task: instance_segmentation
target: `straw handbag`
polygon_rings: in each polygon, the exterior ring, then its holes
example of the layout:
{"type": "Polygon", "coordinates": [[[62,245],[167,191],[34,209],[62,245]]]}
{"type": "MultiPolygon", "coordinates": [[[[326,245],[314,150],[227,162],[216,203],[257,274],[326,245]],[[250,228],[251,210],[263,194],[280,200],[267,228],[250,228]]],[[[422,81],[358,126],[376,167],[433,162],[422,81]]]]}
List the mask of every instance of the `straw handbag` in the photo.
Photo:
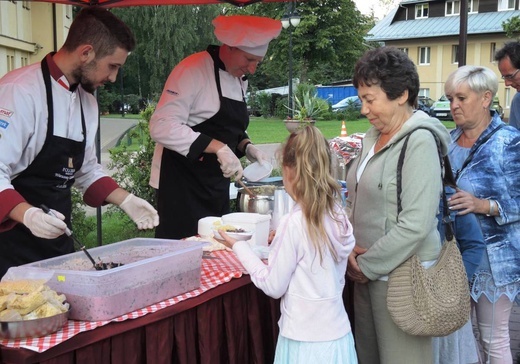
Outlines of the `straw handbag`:
{"type": "MultiPolygon", "coordinates": [[[[461,328],[470,319],[470,298],[468,281],[461,255],[455,240],[447,206],[446,195],[443,187],[443,221],[446,226],[446,237],[436,264],[428,269],[423,267],[417,255],[413,256],[396,268],[389,276],[387,296],[387,306],[393,320],[399,328],[410,335],[425,336],[445,336],[461,328]]],[[[410,133],[405,139],[398,162],[397,175],[398,213],[402,210],[400,197],[401,189],[401,171],[407,144],[410,133]]],[[[445,174],[451,174],[448,157],[442,157],[439,150],[441,165],[445,170],[445,174]]]]}

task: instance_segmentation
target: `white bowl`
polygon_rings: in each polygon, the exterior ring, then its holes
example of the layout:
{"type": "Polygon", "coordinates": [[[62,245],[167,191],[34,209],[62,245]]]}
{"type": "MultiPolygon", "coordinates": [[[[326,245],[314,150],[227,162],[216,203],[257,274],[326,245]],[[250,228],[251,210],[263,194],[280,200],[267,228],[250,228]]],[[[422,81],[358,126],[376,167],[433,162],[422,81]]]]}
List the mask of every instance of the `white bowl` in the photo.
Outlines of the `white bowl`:
{"type": "MultiPolygon", "coordinates": [[[[253,233],[252,231],[238,232],[230,232],[226,231],[226,234],[230,237],[237,240],[242,241],[246,241],[252,238],[253,233]]],[[[224,240],[218,231],[218,228],[213,228],[214,236],[217,239],[224,240]]]]}
{"type": "Polygon", "coordinates": [[[265,161],[262,164],[255,162],[247,166],[243,171],[243,176],[249,181],[253,182],[257,182],[265,178],[269,177],[272,171],[273,167],[269,162],[265,161]]]}

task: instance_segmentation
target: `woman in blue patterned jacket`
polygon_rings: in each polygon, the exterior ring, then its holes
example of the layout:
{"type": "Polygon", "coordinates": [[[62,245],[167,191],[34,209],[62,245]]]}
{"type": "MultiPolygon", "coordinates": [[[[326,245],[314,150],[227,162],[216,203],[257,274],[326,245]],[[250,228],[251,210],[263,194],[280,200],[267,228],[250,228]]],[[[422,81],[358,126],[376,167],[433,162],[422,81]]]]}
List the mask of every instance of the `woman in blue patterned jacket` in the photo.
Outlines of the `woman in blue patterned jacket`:
{"type": "Polygon", "coordinates": [[[486,250],[475,274],[471,293],[474,302],[481,343],[485,352],[487,363],[496,364],[512,364],[509,334],[509,318],[514,300],[519,298],[520,285],[520,132],[514,128],[504,124],[496,112],[490,110],[490,106],[498,88],[498,81],[495,73],[486,67],[476,66],[462,66],[448,76],[445,86],[445,91],[450,103],[450,108],[457,128],[451,132],[452,142],[449,149],[449,156],[459,189],[448,201],[451,210],[456,210],[459,216],[474,212],[479,220],[486,245],[486,250]]]}

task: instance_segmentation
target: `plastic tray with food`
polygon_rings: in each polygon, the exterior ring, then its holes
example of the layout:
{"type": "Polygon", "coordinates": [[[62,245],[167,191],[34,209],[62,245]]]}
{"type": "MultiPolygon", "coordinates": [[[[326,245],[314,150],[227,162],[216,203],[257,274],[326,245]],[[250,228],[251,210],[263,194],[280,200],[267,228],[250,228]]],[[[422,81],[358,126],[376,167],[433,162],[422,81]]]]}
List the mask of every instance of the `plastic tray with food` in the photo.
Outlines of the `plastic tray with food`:
{"type": "Polygon", "coordinates": [[[41,337],[57,331],[67,322],[70,308],[65,296],[52,290],[45,284],[45,280],[28,280],[4,281],[0,283],[0,338],[13,339],[35,337],[41,337]]]}

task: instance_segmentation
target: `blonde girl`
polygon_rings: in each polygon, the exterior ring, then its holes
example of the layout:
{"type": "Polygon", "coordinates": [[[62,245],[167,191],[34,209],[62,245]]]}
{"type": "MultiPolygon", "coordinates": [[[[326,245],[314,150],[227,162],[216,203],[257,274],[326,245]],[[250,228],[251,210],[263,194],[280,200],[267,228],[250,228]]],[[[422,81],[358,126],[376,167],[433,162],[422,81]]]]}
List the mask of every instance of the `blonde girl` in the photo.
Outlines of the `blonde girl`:
{"type": "Polygon", "coordinates": [[[234,240],[221,231],[227,246],[231,247],[251,276],[252,282],[269,296],[281,299],[281,316],[279,322],[280,331],[274,363],[357,363],[355,348],[349,320],[342,299],[348,257],[355,243],[352,232],[352,227],[342,207],[338,181],[331,177],[330,152],[328,142],[315,126],[307,126],[289,136],[281,151],[281,163],[285,190],[296,201],[291,211],[282,218],[271,247],[267,265],[257,257],[247,242],[234,240]]]}

